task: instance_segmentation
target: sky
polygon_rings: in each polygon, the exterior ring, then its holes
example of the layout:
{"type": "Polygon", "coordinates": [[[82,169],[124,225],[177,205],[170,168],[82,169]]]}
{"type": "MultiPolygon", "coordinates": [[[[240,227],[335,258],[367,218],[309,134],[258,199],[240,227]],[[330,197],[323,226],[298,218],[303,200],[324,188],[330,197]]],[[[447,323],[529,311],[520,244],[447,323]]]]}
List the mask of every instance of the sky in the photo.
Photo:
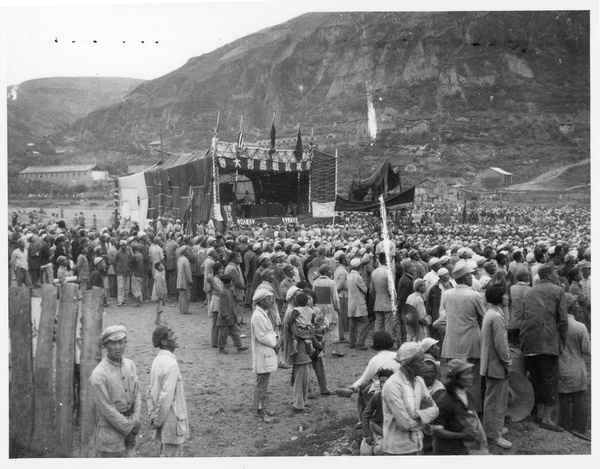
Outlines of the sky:
{"type": "Polygon", "coordinates": [[[239,38],[298,16],[306,12],[301,2],[228,2],[220,2],[143,4],[137,3],[125,3],[114,5],[80,5],[55,6],[47,5],[8,8],[5,12],[7,17],[6,68],[7,85],[11,85],[35,78],[63,76],[104,76],[152,79],[162,76],[184,65],[189,59],[214,50],[239,38]]]}
{"type": "Polygon", "coordinates": [[[535,3],[530,0],[504,0],[500,2],[457,0],[450,2],[423,0],[416,2],[393,0],[338,0],[194,1],[174,1],[152,2],[136,0],[108,0],[106,5],[98,0],[49,0],[27,1],[4,0],[0,9],[0,30],[6,31],[6,39],[0,33],[0,45],[5,47],[5,55],[0,47],[0,57],[7,58],[2,65],[7,85],[18,84],[31,79],[49,77],[101,76],[152,79],[162,76],[184,65],[189,59],[214,50],[237,39],[274,25],[282,23],[309,11],[425,10],[522,9],[574,9],[589,6],[591,0],[547,0],[535,3]]]}

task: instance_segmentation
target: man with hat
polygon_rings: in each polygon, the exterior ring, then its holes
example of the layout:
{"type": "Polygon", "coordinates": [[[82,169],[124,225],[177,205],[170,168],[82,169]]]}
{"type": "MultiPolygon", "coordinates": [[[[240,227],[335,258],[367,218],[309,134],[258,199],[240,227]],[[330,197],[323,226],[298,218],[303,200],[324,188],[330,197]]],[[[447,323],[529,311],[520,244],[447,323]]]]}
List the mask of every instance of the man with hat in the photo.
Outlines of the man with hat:
{"type": "Polygon", "coordinates": [[[136,369],[134,361],[123,357],[127,342],[127,331],[123,325],[108,326],[102,333],[101,338],[103,347],[106,351],[106,356],[96,367],[89,378],[94,402],[96,409],[96,423],[93,441],[96,449],[96,457],[130,457],[134,456],[135,439],[141,425],[140,419],[141,399],[136,369]]]}
{"type": "Polygon", "coordinates": [[[383,452],[388,455],[416,455],[421,454],[423,447],[423,428],[438,416],[439,410],[431,396],[423,379],[419,375],[424,371],[424,353],[420,344],[415,342],[406,342],[399,348],[396,359],[400,365],[400,369],[388,379],[382,391],[383,413],[384,417],[383,428],[383,452]]]}
{"type": "Polygon", "coordinates": [[[338,255],[337,259],[337,266],[334,271],[334,280],[336,284],[340,306],[339,322],[338,326],[340,342],[348,342],[345,338],[345,333],[348,332],[349,327],[348,314],[348,261],[346,255],[341,250],[336,253],[338,255]]]}
{"type": "Polygon", "coordinates": [[[564,430],[551,420],[552,413],[556,404],[556,399],[559,376],[559,358],[567,337],[568,325],[566,301],[564,288],[558,286],[559,278],[556,266],[551,261],[540,267],[538,271],[540,282],[525,293],[523,300],[523,318],[521,326],[520,345],[527,371],[529,371],[534,392],[537,411],[536,421],[542,428],[559,432],[564,430]]]}
{"type": "Polygon", "coordinates": [[[114,268],[117,279],[117,306],[121,306],[124,305],[130,289],[130,275],[129,266],[130,254],[127,247],[127,240],[119,240],[119,248],[114,257],[114,268]]]}
{"type": "Polygon", "coordinates": [[[480,325],[486,312],[482,296],[471,288],[473,280],[473,268],[465,261],[459,261],[453,268],[452,275],[456,283],[456,287],[445,292],[442,297],[442,306],[446,314],[446,329],[442,349],[442,357],[448,359],[458,358],[465,360],[474,365],[473,375],[474,373],[473,385],[469,390],[478,413],[482,411],[480,364],[481,347],[480,338],[480,325]]]}
{"type": "Polygon", "coordinates": [[[269,318],[267,311],[272,305],[274,300],[274,295],[266,289],[258,288],[252,297],[252,301],[255,306],[251,319],[252,357],[252,370],[257,375],[254,399],[254,409],[258,417],[265,422],[270,423],[275,420],[269,417],[274,413],[264,409],[269,381],[271,373],[277,370],[278,364],[277,354],[278,352],[278,337],[269,318]]]}
{"type": "Polygon", "coordinates": [[[323,343],[331,341],[332,345],[332,356],[337,357],[342,357],[345,355],[339,351],[339,309],[340,311],[339,299],[335,282],[331,277],[332,273],[330,265],[326,263],[319,266],[319,272],[320,276],[313,281],[313,289],[317,297],[315,304],[323,313],[329,324],[323,343]]]}
{"type": "Polygon", "coordinates": [[[361,264],[360,258],[353,258],[350,262],[351,270],[347,277],[349,336],[349,347],[364,350],[368,349],[365,345],[369,330],[368,312],[366,302],[367,286],[358,269],[361,264]]]}
{"type": "Polygon", "coordinates": [[[173,329],[165,324],[159,324],[152,334],[152,343],[159,351],[152,364],[150,375],[150,385],[147,402],[149,415],[154,432],[153,438],[160,440],[160,457],[182,457],[182,446],[189,433],[187,409],[182,379],[174,351],[179,345],[173,329]]]}
{"type": "Polygon", "coordinates": [[[441,267],[440,259],[436,257],[429,258],[429,266],[431,270],[422,278],[426,281],[426,294],[428,294],[430,290],[439,280],[438,271],[441,267]]]}

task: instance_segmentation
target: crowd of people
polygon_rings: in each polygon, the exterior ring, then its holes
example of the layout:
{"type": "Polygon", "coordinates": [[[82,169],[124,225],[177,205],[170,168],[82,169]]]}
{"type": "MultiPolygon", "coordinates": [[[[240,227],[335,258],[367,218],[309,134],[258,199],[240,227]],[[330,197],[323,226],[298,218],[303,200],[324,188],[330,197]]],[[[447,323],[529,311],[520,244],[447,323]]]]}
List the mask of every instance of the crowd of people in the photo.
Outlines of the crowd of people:
{"type": "MultiPolygon", "coordinates": [[[[507,450],[513,445],[505,438],[509,375],[512,371],[511,347],[521,351],[535,394],[534,418],[541,428],[553,431],[571,430],[584,434],[588,429],[587,376],[585,356],[590,354],[591,304],[591,221],[589,209],[528,207],[505,210],[472,207],[464,224],[464,207],[425,205],[417,208],[422,215],[418,224],[410,214],[388,214],[387,239],[378,216],[345,213],[336,224],[233,225],[219,234],[211,222],[191,228],[168,216],[114,228],[67,226],[62,219],[52,224],[24,223],[9,226],[10,272],[18,286],[76,281],[82,289],[101,287],[105,304],[139,306],[146,301],[156,302],[156,347],[161,348],[159,363],[152,368],[152,395],[161,396],[160,383],[170,382],[170,392],[182,383],[173,355],[177,340],[161,316],[167,297],[178,297],[181,315],[204,307],[212,318],[211,343],[218,353],[229,354],[229,336],[238,352],[246,351],[239,325],[250,322],[253,371],[256,375],[254,409],[257,417],[268,423],[275,418],[267,403],[269,376],[279,368],[292,369],[293,412],[309,412],[313,369],[322,395],[335,394],[327,385],[325,364],[348,353],[345,348],[376,351],[359,380],[336,393],[341,396],[358,395],[358,424],[365,434],[360,454],[468,454],[492,444],[507,450]]],[[[134,376],[118,403],[107,402],[113,365],[121,363],[127,332],[116,325],[102,335],[107,354],[98,377],[96,401],[103,417],[98,425],[115,427],[122,440],[110,446],[97,446],[100,451],[126,455],[140,427],[134,376]]],[[[171,422],[165,433],[178,438],[163,438],[164,455],[180,455],[180,445],[188,427],[182,387],[173,409],[151,410],[158,436],[163,420],[171,422]]],[[[133,376],[136,367],[127,366],[133,376]]]]}

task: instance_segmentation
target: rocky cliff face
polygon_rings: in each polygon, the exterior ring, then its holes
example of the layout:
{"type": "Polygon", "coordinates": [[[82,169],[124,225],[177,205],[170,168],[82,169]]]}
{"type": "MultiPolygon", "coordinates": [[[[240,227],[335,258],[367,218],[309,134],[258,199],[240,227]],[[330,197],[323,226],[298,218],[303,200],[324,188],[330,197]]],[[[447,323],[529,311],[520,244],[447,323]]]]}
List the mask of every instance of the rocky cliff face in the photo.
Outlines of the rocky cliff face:
{"type": "Polygon", "coordinates": [[[245,132],[257,127],[266,136],[274,112],[279,133],[300,123],[306,131],[313,126],[322,133],[336,126],[351,134],[358,120],[366,119],[368,100],[372,102],[377,115],[387,114],[388,120],[400,124],[403,119],[429,115],[441,122],[465,112],[484,112],[503,117],[527,115],[546,116],[550,119],[585,119],[589,112],[589,12],[536,12],[311,13],[236,41],[212,52],[189,60],[184,66],[160,78],[141,84],[119,103],[93,112],[53,138],[85,151],[142,148],[161,134],[171,151],[205,150],[212,134],[217,112],[221,111],[221,138],[234,138],[242,114],[245,132]]]}

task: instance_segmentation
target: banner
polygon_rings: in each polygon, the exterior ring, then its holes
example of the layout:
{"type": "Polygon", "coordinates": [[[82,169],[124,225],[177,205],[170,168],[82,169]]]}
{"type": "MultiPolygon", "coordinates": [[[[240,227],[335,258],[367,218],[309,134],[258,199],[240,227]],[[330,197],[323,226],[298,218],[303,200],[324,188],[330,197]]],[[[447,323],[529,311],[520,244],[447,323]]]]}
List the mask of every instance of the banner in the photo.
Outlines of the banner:
{"type": "Polygon", "coordinates": [[[510,194],[525,195],[529,193],[529,190],[509,190],[505,189],[487,190],[469,189],[461,188],[460,191],[465,193],[472,194],[510,194]]]}
{"type": "Polygon", "coordinates": [[[335,202],[329,202],[321,203],[312,201],[312,216],[316,218],[332,218],[335,214],[334,206],[335,208],[335,202]]]}
{"type": "Polygon", "coordinates": [[[271,172],[275,173],[280,172],[290,172],[307,171],[311,169],[311,161],[309,160],[303,161],[299,163],[284,162],[249,158],[240,156],[234,158],[218,157],[217,161],[220,171],[225,171],[229,170],[234,171],[252,171],[271,172]]]}

